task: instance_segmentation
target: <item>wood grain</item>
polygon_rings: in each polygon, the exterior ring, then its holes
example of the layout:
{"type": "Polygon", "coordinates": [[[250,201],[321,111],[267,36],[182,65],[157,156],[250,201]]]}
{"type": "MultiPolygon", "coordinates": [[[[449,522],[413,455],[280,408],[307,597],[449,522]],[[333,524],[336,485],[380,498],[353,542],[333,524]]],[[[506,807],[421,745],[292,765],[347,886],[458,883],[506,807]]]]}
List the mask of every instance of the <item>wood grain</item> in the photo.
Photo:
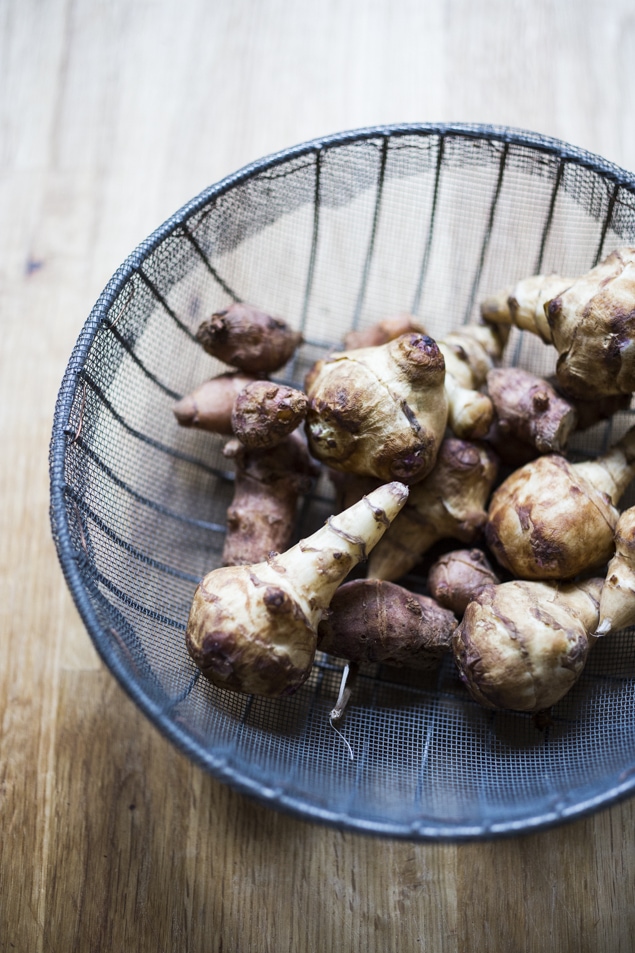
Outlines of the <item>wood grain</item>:
{"type": "Polygon", "coordinates": [[[48,524],[47,450],[57,387],[82,322],[110,274],[139,241],[194,193],[255,158],[320,134],[382,122],[455,120],[503,123],[556,135],[635,170],[635,130],[632,120],[635,13],[631,0],[455,0],[298,3],[293,0],[179,0],[6,0],[0,6],[0,308],[3,336],[0,351],[0,623],[0,950],[66,952],[99,949],[151,951],[430,951],[630,951],[635,930],[635,806],[632,801],[556,830],[484,844],[438,845],[376,840],[306,823],[249,801],[204,774],[158,735],[103,668],[72,605],[57,562],[48,524]]]}

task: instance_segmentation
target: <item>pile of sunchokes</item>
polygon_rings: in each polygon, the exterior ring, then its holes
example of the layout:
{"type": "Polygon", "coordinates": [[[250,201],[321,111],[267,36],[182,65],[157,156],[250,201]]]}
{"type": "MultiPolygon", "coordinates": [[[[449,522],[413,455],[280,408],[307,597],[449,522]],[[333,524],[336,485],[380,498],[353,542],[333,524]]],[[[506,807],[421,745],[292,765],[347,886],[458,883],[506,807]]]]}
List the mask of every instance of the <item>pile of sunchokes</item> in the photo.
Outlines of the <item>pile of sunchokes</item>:
{"type": "Polygon", "coordinates": [[[595,459],[572,462],[569,449],[575,434],[628,409],[635,386],[635,249],[621,247],[580,278],[535,275],[482,300],[480,320],[433,339],[416,316],[401,312],[345,336],[342,349],[314,363],[301,389],[270,378],[290,360],[302,342],[302,334],[249,304],[233,304],[201,324],[196,336],[204,350],[231,368],[203,383],[173,406],[177,423],[230,438],[222,453],[234,463],[234,498],[227,511],[227,529],[220,568],[207,574],[196,590],[187,626],[187,649],[204,674],[219,687],[273,698],[294,693],[307,679],[317,650],[344,660],[353,672],[366,663],[429,670],[452,658],[470,695],[486,707],[536,713],[555,705],[579,678],[595,639],[635,623],[635,507],[620,515],[619,502],[635,474],[635,426],[595,459]],[[293,546],[299,499],[313,487],[322,466],[329,468],[340,504],[323,528],[293,546]],[[554,347],[554,376],[541,378],[520,367],[501,366],[511,326],[536,334],[554,347]],[[426,595],[408,590],[405,576],[417,568],[426,572],[426,595]],[[365,577],[343,582],[354,566],[366,563],[365,577]],[[479,548],[451,550],[449,540],[479,548]]]}

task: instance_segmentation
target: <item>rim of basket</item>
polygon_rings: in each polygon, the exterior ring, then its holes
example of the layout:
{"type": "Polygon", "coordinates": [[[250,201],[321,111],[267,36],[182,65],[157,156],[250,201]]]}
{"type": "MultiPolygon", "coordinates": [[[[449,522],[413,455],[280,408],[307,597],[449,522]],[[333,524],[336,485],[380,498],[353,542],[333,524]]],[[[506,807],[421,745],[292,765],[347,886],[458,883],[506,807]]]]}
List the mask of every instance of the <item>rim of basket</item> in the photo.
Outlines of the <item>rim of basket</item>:
{"type": "Polygon", "coordinates": [[[277,786],[270,786],[246,773],[237,758],[232,764],[229,755],[203,747],[174,722],[166,710],[139,685],[112,647],[91,603],[81,572],[82,553],[72,545],[65,494],[64,471],[68,420],[83,363],[105,316],[129,279],[160,243],[202,207],[257,174],[293,159],[358,141],[407,136],[454,136],[524,146],[601,173],[609,181],[635,192],[635,175],[598,155],[558,139],[515,127],[467,123],[407,123],[365,127],[316,138],[257,159],[204,189],[168,218],[133,250],[110,278],[84,323],[70,357],[57,397],[49,452],[50,522],[58,557],[67,584],[83,622],[102,661],[139,708],[175,746],[224,783],[272,807],[308,820],[357,832],[400,839],[456,842],[500,837],[541,830],[594,813],[632,795],[635,790],[635,765],[621,774],[618,783],[571,804],[560,798],[548,811],[498,822],[485,819],[479,823],[445,822],[423,819],[410,822],[379,822],[350,813],[331,810],[277,786]]]}

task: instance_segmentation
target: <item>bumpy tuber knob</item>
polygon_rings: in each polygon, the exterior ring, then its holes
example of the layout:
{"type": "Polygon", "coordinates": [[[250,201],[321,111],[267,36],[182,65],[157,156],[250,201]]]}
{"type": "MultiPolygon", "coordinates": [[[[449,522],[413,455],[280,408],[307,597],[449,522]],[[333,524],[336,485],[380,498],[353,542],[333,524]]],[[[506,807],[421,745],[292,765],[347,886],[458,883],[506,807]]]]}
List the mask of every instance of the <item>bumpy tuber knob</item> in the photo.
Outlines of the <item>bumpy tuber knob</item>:
{"type": "Polygon", "coordinates": [[[337,470],[375,477],[381,480],[398,480],[410,484],[422,479],[434,465],[447,422],[448,407],[444,389],[444,361],[437,345],[432,339],[420,334],[407,334],[385,345],[343,352],[317,364],[308,376],[306,384],[309,406],[307,414],[307,432],[311,451],[315,457],[337,470]]]}

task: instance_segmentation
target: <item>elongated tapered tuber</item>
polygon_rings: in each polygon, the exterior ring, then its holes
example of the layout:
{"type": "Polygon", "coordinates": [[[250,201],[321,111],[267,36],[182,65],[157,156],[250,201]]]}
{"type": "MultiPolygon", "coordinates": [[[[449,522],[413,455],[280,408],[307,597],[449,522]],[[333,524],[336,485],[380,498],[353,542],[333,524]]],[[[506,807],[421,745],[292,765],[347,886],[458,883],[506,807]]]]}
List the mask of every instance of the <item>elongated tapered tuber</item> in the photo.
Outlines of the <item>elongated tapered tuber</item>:
{"type": "Polygon", "coordinates": [[[615,531],[615,554],[609,563],[605,581],[600,598],[600,616],[596,635],[600,636],[635,624],[635,507],[630,507],[619,516],[615,531]]]}
{"type": "Polygon", "coordinates": [[[485,586],[499,584],[500,580],[492,568],[484,553],[478,549],[463,549],[450,552],[440,557],[429,569],[427,581],[428,589],[432,597],[437,603],[453,612],[456,616],[462,616],[467,606],[485,586]]]}
{"type": "Polygon", "coordinates": [[[233,434],[232,421],[232,412],[236,398],[244,388],[256,380],[253,376],[235,372],[230,372],[205,381],[191,393],[185,396],[174,405],[173,410],[179,424],[184,427],[192,427],[223,435],[233,434]]]}
{"type": "Polygon", "coordinates": [[[382,486],[347,510],[330,518],[323,527],[285,552],[255,565],[224,567],[209,573],[197,587],[188,620],[186,642],[190,654],[205,676],[217,685],[231,690],[273,697],[292,694],[308,677],[315,654],[318,626],[337,588],[354,566],[366,557],[405,503],[408,493],[407,487],[398,482],[382,486]]]}
{"type": "Polygon", "coordinates": [[[497,586],[487,586],[469,604],[453,638],[454,657],[461,677],[474,699],[488,708],[538,712],[553,706],[567,693],[582,673],[589,651],[595,640],[594,632],[599,618],[599,601],[603,580],[595,577],[579,584],[557,584],[514,580],[497,586]]]}
{"type": "Polygon", "coordinates": [[[229,441],[223,453],[234,460],[236,465],[234,495],[227,512],[227,529],[222,558],[223,564],[228,566],[260,562],[273,551],[280,552],[288,548],[294,535],[296,524],[296,510],[299,497],[310,490],[313,479],[318,475],[319,467],[310,457],[304,436],[300,431],[296,431],[272,448],[249,450],[237,440],[229,441]]]}
{"type": "Polygon", "coordinates": [[[196,337],[205,351],[222,361],[245,372],[255,374],[267,374],[280,369],[292,356],[302,341],[302,335],[294,330],[282,319],[271,316],[251,305],[243,303],[236,303],[223,310],[217,312],[199,326],[196,337]]]}
{"type": "Polygon", "coordinates": [[[581,573],[600,568],[613,555],[613,535],[619,514],[616,506],[622,494],[635,475],[635,428],[631,428],[608,452],[594,460],[573,464],[560,455],[552,454],[540,457],[512,473],[493,494],[485,534],[488,545],[498,562],[519,579],[570,579],[581,573]]]}
{"type": "Polygon", "coordinates": [[[514,289],[484,301],[481,309],[483,317],[490,321],[511,323],[538,333],[546,343],[553,343],[559,354],[556,370],[557,377],[567,392],[583,399],[635,391],[635,247],[621,247],[612,252],[605,260],[577,279],[538,276],[517,284],[514,289]]]}
{"type": "Polygon", "coordinates": [[[440,659],[451,650],[452,635],[458,623],[453,613],[441,607],[431,598],[411,592],[393,583],[374,579],[361,579],[345,583],[336,592],[331,602],[328,613],[318,627],[318,649],[354,663],[374,662],[426,670],[436,667],[440,659]]]}
{"type": "Polygon", "coordinates": [[[527,330],[539,336],[546,343],[553,343],[552,332],[545,311],[546,305],[572,285],[575,279],[553,274],[538,275],[522,279],[514,285],[486,297],[481,303],[481,315],[485,321],[505,326],[514,326],[522,330],[527,330]]]}
{"type": "Polygon", "coordinates": [[[295,430],[305,417],[308,404],[307,397],[302,391],[269,381],[256,381],[249,384],[237,395],[231,415],[231,421],[233,432],[243,445],[251,449],[266,449],[274,446],[295,430]]]}
{"type": "Polygon", "coordinates": [[[385,344],[407,333],[413,332],[422,334],[426,333],[424,327],[418,319],[409,313],[399,313],[385,318],[369,327],[359,330],[351,330],[344,338],[344,347],[346,351],[355,349],[381,345],[385,344]]]}
{"type": "Polygon", "coordinates": [[[510,460],[506,451],[510,440],[512,449],[518,441],[527,447],[528,459],[537,454],[552,453],[563,453],[566,449],[569,438],[577,423],[577,413],[571,403],[560,396],[548,381],[520,368],[493,368],[487,375],[487,390],[495,408],[496,416],[495,428],[487,437],[505,462],[515,463],[515,454],[510,460]]]}
{"type": "Polygon", "coordinates": [[[412,487],[408,502],[399,517],[373,553],[369,562],[368,573],[370,577],[391,580],[398,579],[415,566],[426,551],[437,541],[446,538],[455,538],[467,543],[473,543],[488,519],[485,508],[497,471],[496,459],[488,446],[446,437],[441,447],[435,468],[423,481],[412,487]]]}
{"type": "Polygon", "coordinates": [[[318,363],[308,375],[306,384],[309,400],[307,427],[310,449],[314,456],[335,469],[376,477],[381,480],[400,480],[409,484],[421,479],[433,468],[447,422],[447,403],[444,387],[445,365],[437,344],[430,338],[420,334],[406,334],[385,345],[342,352],[318,363]]]}

